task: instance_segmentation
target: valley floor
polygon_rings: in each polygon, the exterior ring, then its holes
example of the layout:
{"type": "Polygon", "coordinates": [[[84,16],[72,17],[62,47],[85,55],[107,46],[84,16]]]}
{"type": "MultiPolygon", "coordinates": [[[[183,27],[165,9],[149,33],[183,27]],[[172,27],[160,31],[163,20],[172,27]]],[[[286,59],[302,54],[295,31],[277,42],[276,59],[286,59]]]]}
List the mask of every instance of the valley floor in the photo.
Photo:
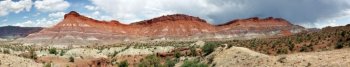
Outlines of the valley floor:
{"type": "MultiPolygon", "coordinates": [[[[157,53],[171,52],[175,48],[172,46],[164,46],[142,47],[137,47],[133,46],[131,47],[113,47],[106,49],[82,48],[75,48],[67,50],[64,54],[59,53],[55,55],[50,53],[50,51],[35,51],[35,56],[39,56],[34,59],[26,58],[22,55],[29,51],[25,51],[21,54],[17,51],[11,51],[6,54],[0,54],[0,67],[40,67],[44,66],[47,67],[47,65],[55,67],[68,67],[66,66],[74,67],[97,66],[118,67],[123,59],[128,61],[129,65],[135,67],[140,66],[135,63],[140,63],[143,61],[138,61],[148,55],[157,54],[157,56],[164,56],[157,53]],[[110,59],[111,54],[116,53],[113,51],[120,51],[110,59]],[[74,57],[75,61],[72,62],[70,57],[74,57]],[[116,65],[113,60],[113,59],[116,60],[116,65]],[[113,62],[115,64],[109,64],[113,62]]],[[[206,61],[209,61],[208,66],[219,67],[350,67],[350,48],[345,48],[326,51],[316,52],[304,52],[289,54],[284,54],[275,56],[263,54],[243,47],[237,47],[233,46],[229,48],[221,47],[216,48],[214,52],[204,57],[207,59],[201,59],[200,63],[201,62],[206,63],[206,61]],[[212,57],[212,59],[209,58],[212,57]]],[[[182,58],[188,58],[186,59],[195,58],[199,56],[182,56],[179,62],[176,63],[175,67],[182,67],[182,63],[187,62],[182,58]]],[[[158,60],[162,64],[164,60],[158,60]]]]}

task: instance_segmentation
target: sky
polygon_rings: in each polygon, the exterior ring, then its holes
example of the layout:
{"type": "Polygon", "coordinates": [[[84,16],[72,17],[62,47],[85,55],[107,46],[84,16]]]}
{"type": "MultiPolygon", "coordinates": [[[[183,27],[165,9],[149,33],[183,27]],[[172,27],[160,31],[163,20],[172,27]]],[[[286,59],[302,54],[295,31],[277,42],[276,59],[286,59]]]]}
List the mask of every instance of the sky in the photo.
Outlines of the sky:
{"type": "Polygon", "coordinates": [[[150,19],[161,16],[165,15],[178,14],[185,14],[199,17],[206,20],[212,24],[222,24],[229,21],[236,19],[241,19],[253,17],[258,17],[263,18],[270,17],[283,18],[289,21],[294,24],[303,26],[309,28],[322,28],[328,26],[336,26],[350,24],[350,0],[0,0],[0,26],[6,26],[10,25],[14,26],[33,27],[50,27],[60,22],[65,14],[71,11],[76,11],[83,15],[96,19],[108,21],[113,20],[117,20],[125,24],[129,24],[133,22],[150,19]]]}

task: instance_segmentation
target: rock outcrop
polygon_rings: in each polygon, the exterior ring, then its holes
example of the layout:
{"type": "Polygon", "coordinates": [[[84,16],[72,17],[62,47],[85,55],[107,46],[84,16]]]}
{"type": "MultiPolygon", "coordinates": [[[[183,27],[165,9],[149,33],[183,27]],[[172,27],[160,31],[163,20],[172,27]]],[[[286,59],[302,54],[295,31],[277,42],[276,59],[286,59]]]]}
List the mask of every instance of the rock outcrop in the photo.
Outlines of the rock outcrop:
{"type": "Polygon", "coordinates": [[[32,34],[21,40],[24,42],[31,43],[41,43],[43,42],[51,44],[52,43],[69,44],[73,44],[80,43],[78,44],[104,43],[109,43],[119,41],[125,41],[156,40],[196,40],[219,39],[245,39],[261,37],[271,37],[286,36],[303,31],[304,29],[303,27],[294,25],[283,19],[279,18],[273,18],[271,17],[263,19],[256,18],[242,19],[235,20],[221,25],[212,25],[204,20],[197,17],[190,16],[182,14],[178,14],[163,16],[156,18],[133,23],[131,24],[123,24],[119,22],[114,20],[110,21],[100,21],[80,15],[78,12],[72,11],[64,16],[64,19],[59,23],[51,28],[47,28],[37,33],[32,34]]]}

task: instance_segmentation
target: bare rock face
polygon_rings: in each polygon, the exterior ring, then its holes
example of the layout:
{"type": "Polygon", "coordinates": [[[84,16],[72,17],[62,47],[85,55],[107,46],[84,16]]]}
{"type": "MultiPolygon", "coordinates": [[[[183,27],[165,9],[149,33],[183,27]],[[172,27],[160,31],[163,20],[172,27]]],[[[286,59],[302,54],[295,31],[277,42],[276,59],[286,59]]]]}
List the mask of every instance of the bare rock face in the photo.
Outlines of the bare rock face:
{"type": "Polygon", "coordinates": [[[158,40],[156,39],[165,40],[197,40],[208,39],[239,38],[237,39],[244,38],[242,39],[261,37],[284,36],[290,35],[296,33],[300,32],[305,28],[298,26],[294,25],[283,19],[279,18],[274,18],[270,17],[265,19],[254,18],[244,19],[240,19],[228,22],[227,24],[217,25],[212,25],[205,21],[197,17],[190,16],[182,14],[178,14],[163,16],[156,18],[133,23],[131,24],[123,24],[115,20],[111,21],[100,21],[80,15],[78,12],[72,11],[64,16],[64,20],[59,23],[51,28],[47,28],[37,33],[32,34],[21,40],[24,42],[31,43],[43,43],[41,42],[50,43],[55,43],[68,44],[73,45],[77,43],[81,44],[102,43],[109,43],[117,41],[127,41],[131,40],[135,41],[144,40],[158,40]]]}
{"type": "MultiPolygon", "coordinates": [[[[122,24],[121,24],[117,21],[113,21],[109,22],[105,21],[100,21],[89,18],[81,15],[74,11],[72,11],[64,16],[64,20],[63,20],[54,26],[50,28],[47,28],[37,33],[31,34],[22,40],[22,41],[32,43],[41,43],[48,44],[55,43],[53,44],[59,43],[65,45],[69,45],[78,43],[83,44],[88,44],[101,42],[103,40],[107,40],[118,39],[118,35],[122,34],[124,29],[120,29],[126,25],[122,24]]],[[[104,41],[107,42],[109,41],[104,41]]]]}

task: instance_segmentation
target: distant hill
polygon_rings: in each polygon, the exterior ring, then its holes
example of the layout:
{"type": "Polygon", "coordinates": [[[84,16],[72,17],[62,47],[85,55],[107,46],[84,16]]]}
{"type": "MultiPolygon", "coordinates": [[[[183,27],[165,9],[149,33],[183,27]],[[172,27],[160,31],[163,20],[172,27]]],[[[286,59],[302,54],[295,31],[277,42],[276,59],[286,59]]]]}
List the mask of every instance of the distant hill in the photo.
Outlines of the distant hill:
{"type": "Polygon", "coordinates": [[[37,32],[38,32],[44,28],[38,27],[27,27],[11,26],[3,26],[5,27],[0,27],[0,38],[5,39],[14,39],[18,38],[25,37],[30,34],[37,32]]]}

